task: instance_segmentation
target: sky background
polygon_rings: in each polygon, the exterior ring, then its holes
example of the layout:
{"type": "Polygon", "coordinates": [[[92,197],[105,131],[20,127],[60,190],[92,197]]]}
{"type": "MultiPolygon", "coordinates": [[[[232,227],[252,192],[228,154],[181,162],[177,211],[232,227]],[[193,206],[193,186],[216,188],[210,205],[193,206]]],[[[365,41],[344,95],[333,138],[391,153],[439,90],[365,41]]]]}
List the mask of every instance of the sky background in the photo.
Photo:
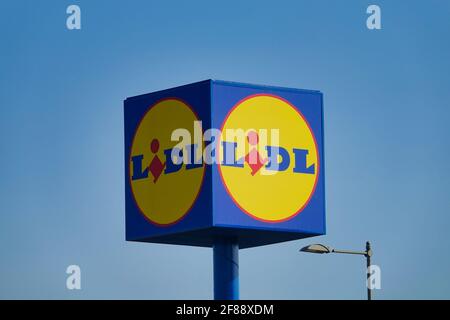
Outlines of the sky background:
{"type": "Polygon", "coordinates": [[[242,299],[365,299],[365,260],[360,256],[299,254],[297,249],[310,243],[320,242],[342,249],[362,250],[366,240],[371,240],[374,252],[373,262],[382,268],[382,289],[374,292],[374,299],[450,298],[450,235],[450,147],[450,40],[450,1],[395,1],[220,1],[202,0],[180,1],[7,1],[0,3],[0,210],[0,298],[65,299],[212,299],[212,249],[125,242],[124,208],[123,101],[126,97],[211,78],[244,82],[320,90],[324,93],[327,232],[324,236],[240,251],[240,283],[242,299]],[[80,5],[82,14],[82,30],[69,31],[66,27],[66,7],[71,4],[80,5]],[[382,12],[382,30],[372,31],[366,28],[366,8],[371,4],[380,5],[382,12]],[[80,265],[82,274],[82,290],[66,290],[66,267],[72,264],[80,265]]]}

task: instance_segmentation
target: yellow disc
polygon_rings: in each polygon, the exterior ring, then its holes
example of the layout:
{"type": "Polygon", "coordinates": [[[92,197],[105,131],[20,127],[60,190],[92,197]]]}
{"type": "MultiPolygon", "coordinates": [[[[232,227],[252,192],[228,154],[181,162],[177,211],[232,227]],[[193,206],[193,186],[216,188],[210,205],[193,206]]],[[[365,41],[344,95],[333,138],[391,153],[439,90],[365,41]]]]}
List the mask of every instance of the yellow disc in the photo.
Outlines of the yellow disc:
{"type": "Polygon", "coordinates": [[[279,97],[271,95],[255,95],[247,98],[238,103],[229,113],[223,124],[219,149],[219,169],[222,180],[228,193],[239,208],[255,219],[267,222],[280,222],[290,219],[302,211],[309,201],[314,192],[317,181],[319,169],[318,150],[315,138],[309,125],[301,113],[287,101],[279,97]],[[289,157],[289,165],[286,169],[281,166],[283,160],[280,155],[276,158],[280,164],[278,168],[283,171],[269,170],[269,155],[266,146],[280,147],[286,150],[284,161],[289,157]],[[234,166],[224,165],[224,142],[236,142],[235,160],[242,159],[242,166],[234,166]],[[254,162],[263,164],[255,169],[250,166],[251,162],[243,160],[256,147],[254,162]],[[296,160],[294,149],[303,150],[305,162],[303,166],[296,160]],[[236,132],[240,129],[245,132],[245,139],[234,137],[226,132],[236,132]],[[307,173],[294,171],[296,165],[302,168],[309,168],[307,173]],[[251,136],[257,133],[257,143],[251,136]],[[275,137],[278,131],[278,139],[275,137]]]}
{"type": "Polygon", "coordinates": [[[192,207],[200,191],[205,170],[204,166],[187,170],[184,163],[179,171],[166,173],[168,160],[163,151],[171,149],[180,142],[171,140],[172,132],[177,129],[187,129],[194,138],[194,123],[198,118],[189,105],[180,100],[171,98],[159,102],[152,106],[143,117],[135,133],[131,149],[129,170],[131,189],[136,203],[143,215],[151,222],[160,226],[167,226],[175,223],[185,216],[192,207]]]}

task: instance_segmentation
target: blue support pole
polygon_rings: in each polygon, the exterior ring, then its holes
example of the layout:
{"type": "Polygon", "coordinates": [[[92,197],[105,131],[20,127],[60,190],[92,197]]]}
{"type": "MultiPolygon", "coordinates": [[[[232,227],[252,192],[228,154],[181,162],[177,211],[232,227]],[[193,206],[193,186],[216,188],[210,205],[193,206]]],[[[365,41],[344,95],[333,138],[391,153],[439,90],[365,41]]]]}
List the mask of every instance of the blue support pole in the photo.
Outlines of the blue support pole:
{"type": "Polygon", "coordinates": [[[239,247],[238,243],[235,239],[227,238],[220,238],[215,240],[213,247],[213,258],[214,280],[214,300],[239,300],[239,263],[238,259],[239,253],[239,247]]]}

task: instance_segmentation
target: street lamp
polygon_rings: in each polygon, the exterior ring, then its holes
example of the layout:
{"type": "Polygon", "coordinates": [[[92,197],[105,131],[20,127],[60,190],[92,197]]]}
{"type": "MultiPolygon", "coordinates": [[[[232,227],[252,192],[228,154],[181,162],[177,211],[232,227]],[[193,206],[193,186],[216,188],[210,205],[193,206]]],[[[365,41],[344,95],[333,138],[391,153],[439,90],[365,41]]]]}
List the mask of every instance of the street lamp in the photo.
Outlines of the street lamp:
{"type": "MultiPolygon", "coordinates": [[[[306,246],[300,249],[301,252],[315,253],[318,254],[339,253],[344,254],[363,255],[366,257],[367,265],[367,279],[369,282],[370,274],[370,268],[369,268],[371,264],[370,260],[373,253],[370,244],[368,240],[366,243],[366,251],[358,251],[340,250],[334,249],[328,246],[321,244],[314,244],[306,246]]],[[[372,295],[371,291],[371,287],[368,281],[367,283],[367,294],[368,300],[371,300],[372,295]]]]}

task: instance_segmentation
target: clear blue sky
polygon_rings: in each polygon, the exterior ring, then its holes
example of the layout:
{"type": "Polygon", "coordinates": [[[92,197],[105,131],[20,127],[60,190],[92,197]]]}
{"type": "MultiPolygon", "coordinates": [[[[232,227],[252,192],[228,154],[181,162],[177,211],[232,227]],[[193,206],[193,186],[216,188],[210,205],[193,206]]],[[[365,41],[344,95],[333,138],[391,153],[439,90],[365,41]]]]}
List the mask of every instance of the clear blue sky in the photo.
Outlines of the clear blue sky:
{"type": "Polygon", "coordinates": [[[0,45],[0,298],[146,298],[183,299],[212,298],[212,253],[210,249],[124,242],[123,101],[125,97],[210,78],[321,90],[325,98],[325,133],[327,212],[327,236],[240,251],[241,297],[260,299],[365,299],[364,258],[353,256],[298,254],[297,249],[312,242],[321,242],[345,249],[362,249],[366,240],[371,240],[374,248],[374,261],[382,269],[382,290],[375,292],[375,298],[450,298],[449,270],[450,180],[449,122],[450,118],[450,3],[446,1],[223,1],[198,0],[182,1],[17,1],[1,1],[0,45]],[[82,270],[82,291],[67,291],[65,268],[71,264],[79,264],[82,270]],[[379,4],[382,11],[382,31],[369,31],[365,25],[367,5],[379,4]],[[82,30],[73,32],[66,29],[66,7],[77,3],[82,9],[82,30]]]}

